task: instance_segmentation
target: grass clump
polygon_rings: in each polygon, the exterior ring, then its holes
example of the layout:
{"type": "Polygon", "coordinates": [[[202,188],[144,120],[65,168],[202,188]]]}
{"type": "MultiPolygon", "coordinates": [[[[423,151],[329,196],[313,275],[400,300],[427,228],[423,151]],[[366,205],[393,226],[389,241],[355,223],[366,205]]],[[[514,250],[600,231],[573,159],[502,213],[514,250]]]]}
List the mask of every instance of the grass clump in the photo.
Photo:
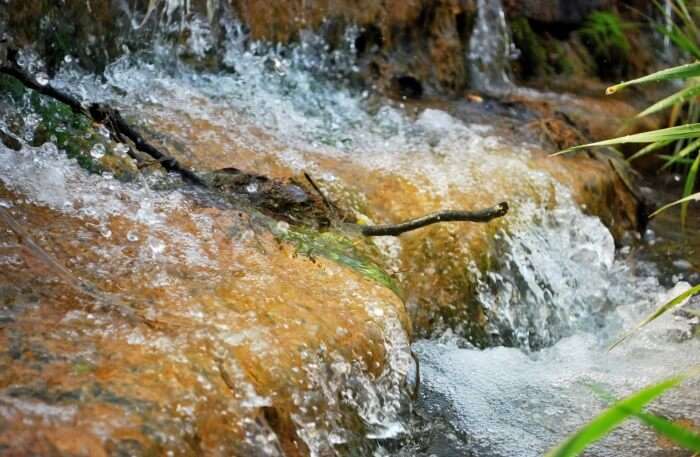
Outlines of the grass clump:
{"type": "Polygon", "coordinates": [[[598,74],[605,79],[621,78],[629,71],[629,58],[631,47],[626,35],[626,31],[635,27],[633,23],[623,22],[616,13],[605,11],[596,11],[589,15],[579,32],[584,43],[595,60],[598,74]]]}

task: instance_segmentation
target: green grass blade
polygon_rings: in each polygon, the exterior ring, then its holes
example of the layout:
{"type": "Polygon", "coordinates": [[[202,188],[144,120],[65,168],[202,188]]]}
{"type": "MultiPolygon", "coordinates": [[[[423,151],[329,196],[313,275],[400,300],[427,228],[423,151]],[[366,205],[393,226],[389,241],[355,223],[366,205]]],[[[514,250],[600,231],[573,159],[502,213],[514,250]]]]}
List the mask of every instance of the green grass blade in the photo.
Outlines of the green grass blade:
{"type": "Polygon", "coordinates": [[[659,101],[638,114],[636,117],[639,118],[658,112],[671,107],[679,103],[683,103],[700,95],[700,84],[696,84],[679,91],[674,94],[659,101]]]}
{"type": "Polygon", "coordinates": [[[667,141],[661,141],[652,143],[644,147],[628,158],[626,160],[630,162],[650,153],[657,150],[662,148],[672,143],[672,139],[667,141]]]}
{"type": "MultiPolygon", "coordinates": [[[[652,428],[658,433],[665,436],[677,444],[687,449],[696,450],[700,450],[700,436],[693,431],[676,424],[663,418],[644,412],[634,412],[630,411],[631,414],[648,426],[652,428]]],[[[612,394],[596,384],[592,384],[587,386],[599,397],[608,404],[611,404],[617,400],[612,394]]],[[[692,370],[688,375],[693,376],[692,370]]]]}
{"type": "Polygon", "coordinates": [[[679,161],[687,156],[692,152],[700,148],[700,139],[688,143],[685,147],[684,147],[678,151],[662,166],[660,170],[664,170],[674,164],[679,162],[679,161]]]}
{"type": "Polygon", "coordinates": [[[690,166],[692,165],[694,160],[693,159],[677,158],[671,155],[659,154],[658,157],[666,161],[673,161],[676,163],[683,165],[690,166]]]}
{"type": "MultiPolygon", "coordinates": [[[[700,154],[698,154],[696,158],[687,175],[683,194],[683,198],[687,198],[691,195],[695,187],[696,179],[700,165],[700,154]]],[[[685,201],[681,203],[681,221],[683,226],[685,226],[687,216],[689,201],[685,201]]]]}
{"type": "Polygon", "coordinates": [[[652,143],[664,141],[674,141],[684,139],[700,137],[700,123],[694,123],[685,125],[678,126],[634,134],[597,142],[572,147],[552,154],[554,156],[581,149],[592,147],[609,146],[627,143],[652,143]]]}
{"type": "Polygon", "coordinates": [[[700,192],[698,193],[692,194],[663,206],[652,213],[649,217],[652,218],[656,216],[660,213],[674,206],[688,202],[695,201],[700,201],[700,192]]]}
{"type": "Polygon", "coordinates": [[[663,418],[650,414],[642,412],[638,412],[633,415],[648,426],[652,428],[658,433],[666,437],[675,443],[686,449],[694,451],[700,451],[700,436],[691,430],[676,424],[663,418]]]}
{"type": "Polygon", "coordinates": [[[642,412],[642,408],[651,401],[679,383],[685,378],[681,377],[675,377],[643,389],[614,404],[603,412],[557,447],[546,454],[546,457],[573,457],[579,455],[586,447],[602,438],[612,431],[633,414],[642,412]]]}
{"type": "Polygon", "coordinates": [[[633,329],[626,334],[612,345],[610,346],[609,351],[613,350],[617,346],[627,339],[640,329],[675,307],[681,304],[694,295],[700,293],[700,285],[696,285],[668,301],[664,303],[654,311],[654,312],[641,322],[633,329]]]}
{"type": "Polygon", "coordinates": [[[616,92],[620,89],[632,85],[675,79],[685,79],[693,77],[700,76],[700,62],[696,62],[689,64],[683,65],[666,69],[632,80],[608,87],[606,90],[606,94],[610,95],[616,92]]]}

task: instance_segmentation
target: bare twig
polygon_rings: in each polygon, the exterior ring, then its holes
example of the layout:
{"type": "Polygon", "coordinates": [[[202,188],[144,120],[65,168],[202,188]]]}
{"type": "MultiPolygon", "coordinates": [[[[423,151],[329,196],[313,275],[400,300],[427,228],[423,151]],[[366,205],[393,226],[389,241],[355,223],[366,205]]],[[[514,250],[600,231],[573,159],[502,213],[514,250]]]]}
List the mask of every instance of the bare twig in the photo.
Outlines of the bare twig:
{"type": "MultiPolygon", "coordinates": [[[[210,187],[195,172],[180,164],[176,159],[147,142],[138,131],[125,121],[118,110],[107,105],[97,103],[85,104],[74,97],[55,88],[50,84],[41,84],[33,77],[26,72],[16,63],[17,51],[10,48],[1,48],[4,55],[0,55],[0,73],[14,77],[27,87],[67,105],[76,113],[81,114],[106,127],[111,133],[114,140],[125,144],[125,138],[132,142],[136,149],[148,155],[163,166],[166,170],[177,173],[186,181],[202,187],[210,187]]],[[[493,207],[475,211],[449,210],[431,214],[401,223],[371,226],[356,226],[364,236],[398,236],[403,233],[437,223],[453,221],[487,222],[507,214],[508,204],[503,202],[493,207]]],[[[335,208],[307,173],[303,173],[314,189],[321,197],[331,214],[335,214],[335,208]]]]}
{"type": "Polygon", "coordinates": [[[508,211],[509,208],[507,202],[502,202],[493,207],[474,211],[459,211],[451,210],[438,212],[397,224],[390,224],[370,226],[361,226],[361,233],[366,236],[398,236],[403,233],[437,223],[455,221],[480,222],[488,222],[496,218],[504,216],[508,211]]]}
{"type": "Polygon", "coordinates": [[[307,172],[303,172],[305,178],[322,199],[327,208],[334,214],[336,209],[335,207],[326,196],[307,172]]]}

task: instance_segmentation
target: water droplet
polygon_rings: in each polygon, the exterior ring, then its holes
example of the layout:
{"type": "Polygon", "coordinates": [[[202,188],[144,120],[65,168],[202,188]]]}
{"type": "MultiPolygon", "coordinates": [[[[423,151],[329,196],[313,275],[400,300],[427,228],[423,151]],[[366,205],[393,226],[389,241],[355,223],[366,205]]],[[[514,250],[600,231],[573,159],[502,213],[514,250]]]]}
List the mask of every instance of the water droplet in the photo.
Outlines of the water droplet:
{"type": "Polygon", "coordinates": [[[105,154],[105,146],[100,143],[96,143],[92,148],[90,152],[90,154],[94,159],[98,160],[102,158],[105,154]]]}
{"type": "Polygon", "coordinates": [[[133,242],[135,242],[139,240],[139,239],[138,235],[134,232],[133,231],[129,231],[127,234],[127,240],[133,242]]]}
{"type": "Polygon", "coordinates": [[[49,82],[49,78],[45,73],[41,72],[38,72],[36,76],[36,81],[39,85],[44,86],[48,84],[49,82]]]}
{"type": "Polygon", "coordinates": [[[120,157],[124,157],[128,154],[129,150],[129,148],[126,144],[122,143],[117,143],[114,148],[115,155],[116,155],[120,157]]]}
{"type": "Polygon", "coordinates": [[[112,233],[110,229],[109,228],[105,226],[101,226],[100,228],[100,232],[103,237],[107,239],[111,238],[112,233]]]}
{"type": "Polygon", "coordinates": [[[110,132],[108,128],[107,130],[107,127],[101,124],[98,127],[98,131],[100,135],[107,139],[111,138],[110,137],[110,132]]]}
{"type": "Polygon", "coordinates": [[[162,254],[165,250],[165,243],[161,240],[157,238],[151,238],[148,245],[150,249],[154,255],[158,255],[162,254]]]}
{"type": "Polygon", "coordinates": [[[66,54],[64,57],[64,62],[68,64],[72,62],[73,61],[73,57],[69,54],[66,54]]]}

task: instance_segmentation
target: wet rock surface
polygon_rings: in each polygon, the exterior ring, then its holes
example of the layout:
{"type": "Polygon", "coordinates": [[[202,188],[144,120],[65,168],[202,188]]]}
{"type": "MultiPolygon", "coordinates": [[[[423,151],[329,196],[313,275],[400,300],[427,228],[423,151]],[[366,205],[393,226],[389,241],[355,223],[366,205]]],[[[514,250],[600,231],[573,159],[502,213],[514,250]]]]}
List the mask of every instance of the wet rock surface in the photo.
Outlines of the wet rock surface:
{"type": "Polygon", "coordinates": [[[2,213],[14,219],[24,232],[21,236],[3,227],[0,259],[3,268],[0,334],[0,442],[3,455],[165,455],[307,455],[311,452],[328,452],[333,445],[364,446],[363,433],[380,433],[400,407],[402,383],[408,368],[407,332],[410,328],[403,303],[391,290],[321,257],[296,256],[294,247],[276,240],[266,231],[257,232],[247,215],[188,205],[175,209],[167,200],[150,209],[168,231],[156,230],[153,221],[140,223],[117,214],[99,219],[85,215],[70,215],[23,201],[18,194],[1,187],[2,213]],[[76,281],[73,285],[26,245],[28,236],[72,273],[76,281]],[[116,305],[134,310],[135,318],[121,317],[116,305]],[[75,285],[90,283],[89,293],[75,285]]]}
{"type": "MultiPolygon", "coordinates": [[[[168,2],[157,6],[104,1],[73,22],[86,3],[67,0],[64,6],[10,2],[0,19],[11,25],[20,44],[32,43],[62,87],[83,87],[87,99],[109,100],[146,135],[234,198],[220,200],[188,188],[153,163],[138,168],[113,141],[49,102],[18,97],[12,102],[26,110],[2,120],[3,144],[0,148],[0,210],[22,229],[0,224],[0,455],[362,455],[391,444],[403,431],[410,357],[409,339],[451,332],[479,347],[500,344],[537,350],[570,335],[578,321],[609,302],[575,300],[543,276],[528,277],[528,252],[557,253],[564,261],[539,264],[546,272],[587,262],[609,266],[615,241],[596,217],[619,239],[640,227],[640,204],[614,156],[601,154],[551,158],[546,154],[589,138],[608,136],[619,126],[612,120],[634,111],[627,102],[510,94],[499,101],[464,92],[469,83],[467,58],[475,1],[304,2],[296,1],[168,2]],[[363,239],[352,224],[394,223],[442,209],[478,209],[505,200],[513,210],[506,217],[487,224],[454,223],[437,225],[394,238],[363,239]],[[327,197],[338,210],[337,218],[303,228],[295,218],[271,220],[250,207],[284,212],[290,206],[305,208],[308,196],[327,197]],[[543,315],[522,317],[518,304],[532,289],[542,293],[531,302],[543,315]],[[144,56],[129,56],[122,44],[136,50],[151,40],[169,44],[144,56]],[[575,317],[541,297],[560,292],[575,317]],[[74,57],[86,68],[106,71],[95,79],[76,68],[74,57]],[[303,186],[306,172],[318,183],[322,196],[303,186]],[[255,41],[303,43],[297,47],[277,47],[255,41]],[[581,237],[561,228],[580,226],[586,229],[581,237]],[[210,20],[238,17],[243,23],[210,20]],[[460,94],[449,102],[435,96],[460,94]],[[403,100],[396,104],[381,93],[403,100]]],[[[582,15],[602,2],[559,2],[545,13],[545,2],[524,2],[518,11],[528,21],[557,21],[564,10],[582,15]]],[[[446,444],[437,438],[427,447],[442,455],[466,449],[458,437],[446,444]]],[[[520,42],[534,39],[525,29],[520,42]]],[[[528,58],[538,63],[537,49],[528,58]]]]}

